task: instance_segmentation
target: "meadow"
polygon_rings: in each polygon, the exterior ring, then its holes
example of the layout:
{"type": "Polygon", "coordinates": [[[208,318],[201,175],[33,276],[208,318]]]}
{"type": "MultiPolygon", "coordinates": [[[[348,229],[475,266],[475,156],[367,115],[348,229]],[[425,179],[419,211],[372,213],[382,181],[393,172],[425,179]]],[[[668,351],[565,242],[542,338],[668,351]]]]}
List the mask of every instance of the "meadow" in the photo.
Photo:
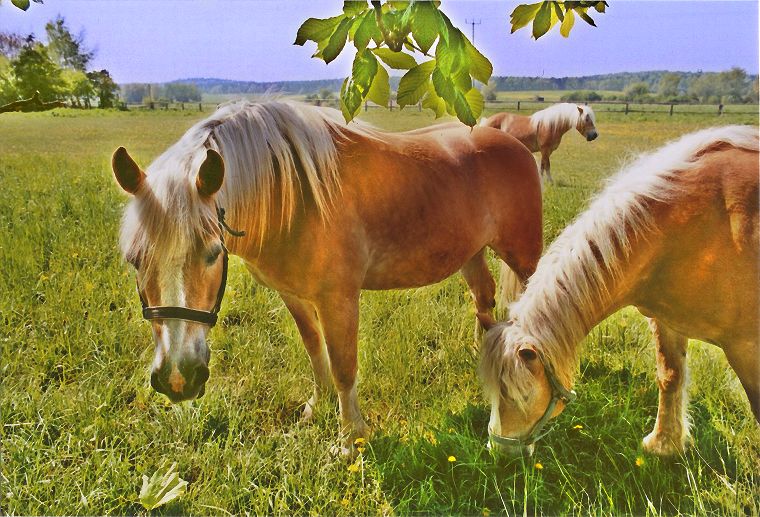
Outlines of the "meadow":
{"type": "MultiPolygon", "coordinates": [[[[137,500],[142,477],[177,461],[180,476],[189,482],[187,494],[152,512],[156,514],[616,514],[760,514],[760,432],[737,379],[718,348],[691,341],[689,355],[693,446],[682,456],[666,459],[644,455],[639,441],[653,427],[657,402],[653,342],[644,318],[629,307],[597,326],[585,341],[576,389],[580,397],[556,421],[556,429],[538,444],[533,458],[510,462],[492,457],[486,448],[488,413],[476,372],[478,360],[473,340],[474,310],[461,275],[422,289],[362,294],[360,334],[360,401],[374,434],[363,453],[352,464],[329,452],[338,439],[336,404],[323,403],[312,426],[298,425],[300,408],[311,392],[311,370],[294,324],[277,294],[256,284],[238,260],[233,258],[220,323],[211,333],[211,378],[204,399],[174,406],[150,388],[147,374],[154,348],[148,324],[141,319],[133,272],[116,250],[119,221],[126,198],[111,177],[110,154],[122,144],[145,166],[204,114],[193,111],[123,112],[58,110],[38,114],[0,115],[0,364],[2,375],[0,398],[0,514],[145,514],[137,500]]],[[[604,114],[598,115],[599,138],[591,144],[571,133],[551,159],[556,183],[545,188],[545,240],[550,243],[613,172],[634,155],[701,127],[732,123],[758,124],[758,115],[604,114]]],[[[433,123],[429,112],[373,110],[362,117],[384,129],[405,130],[433,123]]]]}

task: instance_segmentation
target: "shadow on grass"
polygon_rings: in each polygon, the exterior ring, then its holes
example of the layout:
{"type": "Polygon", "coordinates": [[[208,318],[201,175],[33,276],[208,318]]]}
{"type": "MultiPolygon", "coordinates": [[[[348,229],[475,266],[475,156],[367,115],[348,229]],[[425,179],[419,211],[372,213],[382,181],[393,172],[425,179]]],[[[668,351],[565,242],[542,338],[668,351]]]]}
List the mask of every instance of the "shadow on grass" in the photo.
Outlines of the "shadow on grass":
{"type": "Polygon", "coordinates": [[[654,510],[666,513],[686,513],[747,511],[748,507],[718,500],[704,500],[703,495],[722,482],[714,472],[731,479],[736,478],[736,468],[724,439],[711,425],[709,411],[699,403],[691,405],[696,439],[695,449],[677,458],[659,458],[643,454],[640,439],[651,430],[656,412],[657,392],[645,376],[633,374],[626,368],[614,371],[586,363],[582,368],[583,376],[578,385],[579,399],[554,421],[554,430],[538,443],[533,457],[510,460],[494,457],[486,448],[489,413],[485,408],[469,405],[459,413],[445,415],[436,427],[422,430],[415,436],[399,434],[375,435],[370,456],[378,469],[383,490],[397,512],[456,513],[475,515],[494,513],[586,513],[592,511],[641,514],[654,510]]]}

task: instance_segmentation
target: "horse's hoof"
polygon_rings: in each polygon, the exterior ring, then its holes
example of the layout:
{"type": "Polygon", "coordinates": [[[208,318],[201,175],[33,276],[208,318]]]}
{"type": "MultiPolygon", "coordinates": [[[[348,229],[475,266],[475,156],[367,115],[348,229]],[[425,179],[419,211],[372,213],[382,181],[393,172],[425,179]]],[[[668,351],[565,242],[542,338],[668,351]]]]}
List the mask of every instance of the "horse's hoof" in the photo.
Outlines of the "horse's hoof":
{"type": "Polygon", "coordinates": [[[678,440],[666,435],[658,435],[652,432],[643,439],[642,443],[644,451],[650,454],[661,456],[671,456],[683,453],[687,439],[678,440]]]}

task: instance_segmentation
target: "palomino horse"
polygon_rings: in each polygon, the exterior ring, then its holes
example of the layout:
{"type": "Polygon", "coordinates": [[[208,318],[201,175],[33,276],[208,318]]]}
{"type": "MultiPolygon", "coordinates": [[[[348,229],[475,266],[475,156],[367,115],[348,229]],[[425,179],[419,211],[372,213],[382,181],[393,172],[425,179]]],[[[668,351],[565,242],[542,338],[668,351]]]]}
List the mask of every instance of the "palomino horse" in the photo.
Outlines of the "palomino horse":
{"type": "Polygon", "coordinates": [[[549,157],[558,147],[564,134],[573,127],[590,142],[599,136],[595,126],[595,115],[592,109],[588,106],[569,103],[560,103],[535,113],[529,117],[504,112],[495,114],[488,118],[481,121],[480,126],[497,128],[513,136],[519,140],[532,152],[541,152],[541,176],[552,182],[549,157]]]}
{"type": "Polygon", "coordinates": [[[531,451],[546,422],[561,412],[574,395],[567,387],[572,385],[578,361],[577,343],[601,320],[624,306],[634,305],[649,319],[655,335],[659,405],[655,428],[643,441],[646,451],[664,455],[682,452],[689,434],[686,406],[686,354],[687,336],[720,346],[743,386],[756,419],[760,420],[760,372],[758,282],[760,241],[758,218],[758,131],[756,127],[730,126],[698,131],[641,158],[621,172],[580,217],[560,235],[540,261],[521,298],[510,306],[510,320],[498,324],[481,317],[487,331],[482,357],[481,372],[492,407],[490,425],[491,443],[507,450],[531,451]]]}
{"type": "Polygon", "coordinates": [[[316,388],[303,413],[308,420],[319,397],[334,384],[338,393],[341,421],[347,447],[368,430],[360,413],[357,395],[357,340],[360,290],[416,287],[438,282],[460,269],[471,290],[479,313],[489,316],[494,305],[495,286],[483,254],[490,246],[522,282],[533,272],[542,251],[541,182],[532,156],[517,140],[493,129],[456,127],[434,135],[394,134],[343,122],[339,111],[286,102],[271,101],[256,104],[241,102],[226,105],[193,127],[143,173],[122,147],[113,156],[113,169],[120,186],[134,196],[123,217],[120,241],[124,257],[135,266],[145,317],[151,320],[156,347],[151,379],[154,388],[176,402],[202,395],[209,373],[206,334],[215,322],[225,283],[227,252],[240,256],[258,282],[278,291],[294,319],[311,361],[316,388]],[[222,241],[230,226],[246,233],[222,241]],[[222,209],[227,209],[228,227],[222,209]]]}

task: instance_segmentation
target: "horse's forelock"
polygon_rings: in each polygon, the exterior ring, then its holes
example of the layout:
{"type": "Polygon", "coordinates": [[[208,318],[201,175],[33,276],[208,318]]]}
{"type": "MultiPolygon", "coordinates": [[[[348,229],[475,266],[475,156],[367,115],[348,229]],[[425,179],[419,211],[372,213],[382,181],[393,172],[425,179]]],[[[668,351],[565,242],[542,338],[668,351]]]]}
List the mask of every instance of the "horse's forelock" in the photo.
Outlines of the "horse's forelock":
{"type": "Polygon", "coordinates": [[[525,412],[527,400],[533,386],[531,372],[517,356],[518,346],[533,341],[522,333],[520,329],[511,322],[503,322],[496,325],[485,334],[482,351],[480,369],[480,373],[484,386],[485,396],[490,402],[495,396],[508,397],[513,400],[519,410],[525,412]]]}

